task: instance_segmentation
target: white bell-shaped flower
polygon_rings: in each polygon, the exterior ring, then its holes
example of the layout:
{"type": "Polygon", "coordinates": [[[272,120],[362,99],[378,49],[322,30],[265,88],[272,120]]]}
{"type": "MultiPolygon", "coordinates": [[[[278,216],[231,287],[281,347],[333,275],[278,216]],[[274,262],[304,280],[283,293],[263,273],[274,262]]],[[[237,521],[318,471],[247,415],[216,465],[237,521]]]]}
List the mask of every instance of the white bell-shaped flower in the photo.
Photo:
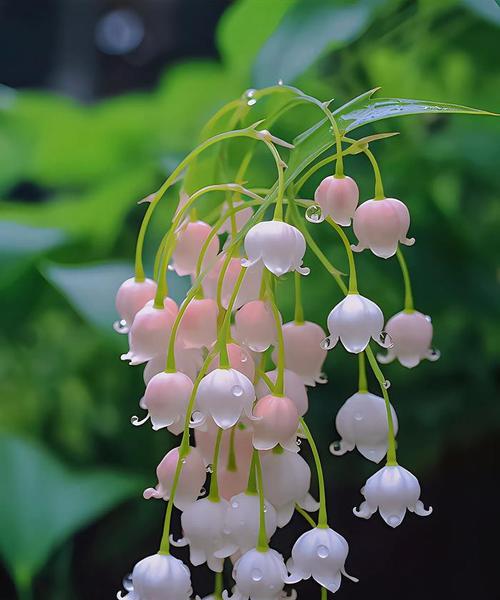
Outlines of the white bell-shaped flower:
{"type": "Polygon", "coordinates": [[[306,244],[303,234],[295,227],[281,221],[263,221],[253,226],[245,236],[244,247],[248,258],[242,260],[242,266],[250,267],[260,262],[277,277],[289,272],[296,271],[306,276],[310,269],[302,267],[303,259],[306,249],[306,244]]]}
{"type": "Polygon", "coordinates": [[[117,292],[115,302],[117,311],[120,317],[120,321],[116,322],[114,325],[115,330],[120,333],[128,333],[137,312],[144,307],[146,303],[154,298],[157,290],[157,286],[156,282],[148,278],[143,281],[138,281],[134,278],[130,278],[123,282],[117,292]]]}
{"type": "Polygon", "coordinates": [[[377,304],[365,297],[358,294],[349,294],[332,309],[328,317],[327,322],[330,335],[324,342],[324,347],[330,349],[334,347],[339,339],[349,353],[359,353],[366,349],[371,337],[383,346],[391,341],[383,332],[384,320],[383,313],[377,304]]]}
{"type": "MultiPolygon", "coordinates": [[[[236,583],[236,588],[230,599],[235,600],[279,600],[283,595],[283,588],[288,574],[282,555],[271,548],[263,552],[254,548],[243,554],[234,565],[233,576],[236,583]]],[[[229,595],[225,591],[223,595],[224,600],[228,600],[229,595]]]]}
{"type": "Polygon", "coordinates": [[[135,566],[132,573],[132,586],[124,597],[120,591],[117,596],[118,600],[124,599],[131,600],[189,600],[192,594],[190,571],[183,562],[170,555],[156,554],[147,557],[138,562],[135,566]]]}
{"type": "MultiPolygon", "coordinates": [[[[257,494],[239,493],[231,498],[228,504],[224,522],[224,529],[231,539],[236,545],[241,553],[245,553],[256,546],[260,522],[260,502],[257,494]]],[[[265,500],[265,526],[268,541],[275,532],[277,527],[277,517],[276,512],[271,503],[265,500]]]]}
{"type": "Polygon", "coordinates": [[[296,583],[302,580],[307,580],[312,576],[317,583],[334,593],[338,590],[341,584],[342,574],[357,583],[357,579],[348,575],[345,570],[345,563],[349,548],[345,538],[330,528],[322,528],[316,527],[300,536],[293,546],[291,559],[287,563],[287,567],[290,572],[287,583],[296,583]]]}
{"type": "Polygon", "coordinates": [[[298,448],[296,442],[297,430],[299,423],[299,416],[295,405],[292,400],[285,396],[277,396],[269,394],[258,400],[254,408],[254,415],[257,419],[253,425],[253,446],[258,450],[269,450],[273,448],[278,444],[289,450],[297,452],[298,448]]]}
{"type": "Polygon", "coordinates": [[[235,314],[235,320],[234,335],[236,340],[242,343],[255,352],[263,352],[269,348],[272,344],[276,345],[276,325],[273,313],[268,303],[261,300],[254,300],[242,306],[235,314]]]}
{"type": "MultiPolygon", "coordinates": [[[[182,511],[190,504],[196,500],[205,481],[206,477],[206,468],[201,453],[195,448],[191,447],[188,454],[182,460],[182,467],[174,500],[174,505],[182,511]]],[[[156,471],[159,484],[154,488],[149,488],[144,491],[143,495],[145,499],[154,498],[168,500],[171,492],[179,457],[179,448],[174,448],[167,453],[158,466],[156,471]]]]}
{"type": "Polygon", "coordinates": [[[422,359],[427,359],[433,361],[437,360],[440,356],[439,351],[435,350],[431,347],[433,332],[431,318],[417,311],[401,311],[389,319],[386,325],[386,331],[392,341],[392,345],[385,356],[379,354],[377,358],[381,363],[386,364],[397,358],[402,365],[408,368],[412,368],[418,365],[422,359]]]}
{"type": "Polygon", "coordinates": [[[227,429],[235,425],[243,415],[253,419],[252,409],[255,398],[255,391],[252,383],[245,375],[234,369],[222,369],[218,368],[204,376],[199,385],[196,396],[197,405],[200,412],[205,416],[210,416],[220,428],[227,429]]]}
{"type": "Polygon", "coordinates": [[[351,248],[358,253],[368,247],[377,257],[388,258],[395,254],[399,243],[410,246],[414,244],[415,238],[406,238],[410,224],[410,217],[409,212],[405,204],[399,200],[392,198],[387,198],[380,200],[372,199],[364,202],[356,210],[353,220],[353,230],[359,241],[357,245],[351,248]]]}
{"type": "MultiPolygon", "coordinates": [[[[284,394],[293,401],[298,412],[299,416],[303,416],[308,410],[308,400],[307,389],[301,377],[296,373],[289,369],[285,369],[284,374],[284,394]]],[[[258,399],[272,393],[265,381],[261,377],[256,385],[256,394],[258,399]]],[[[276,369],[266,373],[267,377],[274,383],[276,383],[277,375],[276,369]]]]}
{"type": "Polygon", "coordinates": [[[296,503],[307,511],[313,512],[319,509],[319,505],[309,493],[311,478],[311,473],[308,463],[297,453],[286,450],[282,452],[269,451],[261,454],[261,461],[263,477],[263,490],[266,498],[276,508],[279,528],[284,527],[292,518],[296,503]]]}
{"type": "Polygon", "coordinates": [[[222,499],[216,502],[208,497],[198,500],[186,507],[181,516],[181,521],[184,537],[176,542],[171,540],[173,545],[180,547],[190,545],[190,561],[195,567],[206,562],[211,570],[215,572],[222,572],[224,559],[235,553],[238,549],[237,545],[233,542],[224,528],[224,522],[229,503],[222,499]]]}
{"type": "Polygon", "coordinates": [[[195,348],[210,347],[215,341],[217,337],[217,322],[218,308],[216,303],[213,299],[208,298],[204,299],[193,299],[188,305],[182,317],[179,328],[178,337],[183,344],[185,348],[195,348]]]}
{"type": "Polygon", "coordinates": [[[163,371],[153,377],[148,383],[143,397],[140,402],[140,406],[148,411],[146,418],[141,421],[133,417],[133,424],[138,425],[143,423],[150,417],[154,431],[168,426],[171,432],[177,435],[183,430],[187,409],[193,388],[193,382],[188,376],[181,372],[168,373],[163,371]]]}
{"type": "Polygon", "coordinates": [[[355,181],[350,177],[346,176],[338,178],[334,176],[328,176],[321,181],[315,192],[314,199],[316,203],[320,206],[322,213],[321,217],[315,221],[319,222],[323,220],[327,217],[331,217],[334,222],[342,226],[349,226],[354,215],[359,199],[359,190],[355,181]]]}
{"type": "MultiPolygon", "coordinates": [[[[181,343],[176,342],[175,347],[175,357],[177,370],[187,375],[193,382],[203,363],[203,355],[201,349],[193,348],[185,349],[181,343]]],[[[147,385],[152,378],[157,374],[162,372],[165,368],[166,364],[166,356],[168,348],[164,348],[163,352],[155,356],[146,363],[143,374],[144,383],[147,385]]]]}
{"type": "Polygon", "coordinates": [[[145,306],[137,312],[129,332],[129,352],[121,356],[121,359],[127,361],[132,365],[136,365],[146,362],[155,356],[164,353],[169,341],[170,333],[178,311],[177,306],[173,300],[169,298],[165,299],[163,308],[155,308],[153,300],[147,302],[145,306]]]}
{"type": "MultiPolygon", "coordinates": [[[[196,271],[197,264],[202,248],[212,229],[208,224],[202,221],[190,222],[181,227],[178,233],[176,244],[172,257],[172,266],[176,273],[181,276],[194,274],[196,271]]],[[[203,265],[210,265],[215,259],[219,250],[219,242],[217,236],[214,236],[210,242],[204,257],[203,265]]]]}
{"type": "MultiPolygon", "coordinates": [[[[285,362],[286,368],[298,374],[306,385],[314,386],[318,383],[325,383],[326,379],[321,370],[327,355],[326,350],[321,346],[326,334],[320,326],[313,322],[305,321],[304,323],[298,324],[292,321],[285,324],[282,329],[283,333],[285,353],[285,362]]],[[[272,355],[275,365],[277,362],[277,350],[275,349],[272,355]]]]}
{"type": "MultiPolygon", "coordinates": [[[[378,464],[386,454],[388,446],[388,426],[386,406],[384,398],[367,392],[357,392],[348,399],[339,410],[336,417],[336,428],[342,439],[338,443],[334,443],[329,447],[333,455],[341,455],[356,448],[366,458],[378,464]]],[[[391,411],[395,434],[397,434],[398,423],[396,414],[391,404],[391,411]]]]}
{"type": "MultiPolygon", "coordinates": [[[[241,286],[236,298],[233,309],[237,309],[246,303],[259,298],[262,277],[263,265],[260,263],[248,268],[244,275],[241,286]]],[[[228,266],[224,274],[222,286],[221,301],[223,307],[227,309],[235,284],[242,268],[241,259],[236,258],[232,258],[229,262],[228,266]]],[[[220,256],[213,266],[204,277],[202,284],[205,297],[215,299],[217,298],[217,290],[219,277],[225,261],[225,256],[220,256]]]]}
{"type": "Polygon", "coordinates": [[[433,508],[425,509],[420,497],[421,492],[419,483],[416,477],[406,469],[398,465],[396,466],[385,466],[368,479],[361,492],[365,499],[358,509],[354,508],[353,511],[356,516],[368,519],[378,510],[386,523],[392,527],[399,526],[408,510],[420,516],[427,516],[431,514],[433,508]]]}

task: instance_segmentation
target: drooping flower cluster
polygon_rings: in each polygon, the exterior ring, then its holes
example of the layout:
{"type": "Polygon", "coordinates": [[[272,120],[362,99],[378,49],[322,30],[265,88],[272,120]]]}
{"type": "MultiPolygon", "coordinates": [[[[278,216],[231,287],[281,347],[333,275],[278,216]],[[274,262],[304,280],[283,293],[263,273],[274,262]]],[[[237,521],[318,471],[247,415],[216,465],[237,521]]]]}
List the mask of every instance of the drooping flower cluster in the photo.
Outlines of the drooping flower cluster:
{"type": "MultiPolygon", "coordinates": [[[[285,188],[286,167],[276,147],[281,145],[293,152],[293,146],[253,126],[208,139],[180,164],[157,195],[153,195],[139,237],[136,276],[122,283],[115,302],[120,319],[115,330],[128,334],[129,351],[121,357],[132,365],[144,364],[145,391],[138,405],[146,414],[131,417],[134,425],[150,424],[154,431],[165,428],[180,439],[157,466],[157,484],[143,492],[144,497],[167,500],[165,525],[159,552],[136,563],[126,590],[128,600],[186,600],[193,595],[188,567],[170,554],[172,546],[188,546],[191,565],[207,565],[215,574],[222,574],[225,559],[233,562],[233,582],[227,581],[222,593],[221,575],[217,575],[214,598],[276,600],[295,593],[284,588],[311,577],[328,592],[337,592],[346,573],[348,542],[328,526],[325,483],[319,453],[305,420],[312,388],[327,381],[322,369],[329,351],[340,342],[348,352],[358,356],[359,388],[339,408],[335,422],[341,440],[330,445],[332,454],[341,455],[356,448],[362,456],[378,464],[386,456],[386,465],[369,478],[361,492],[365,499],[353,514],[367,519],[377,511],[391,528],[400,524],[407,510],[423,516],[431,513],[420,501],[420,486],[414,475],[397,464],[395,437],[398,432],[397,414],[388,397],[387,384],[370,346],[371,340],[388,349],[386,355],[377,357],[381,364],[397,358],[404,367],[415,367],[424,357],[433,360],[439,355],[431,349],[432,329],[430,318],[414,310],[409,275],[398,244],[412,245],[415,240],[407,238],[410,222],[409,209],[399,200],[384,197],[377,167],[375,199],[359,204],[358,186],[337,161],[336,174],[320,181],[312,201],[298,200],[292,174],[285,188]],[[154,280],[143,276],[141,247],[149,220],[163,193],[189,168],[198,168],[192,158],[213,144],[239,136],[265,145],[276,161],[277,181],[263,196],[236,183],[215,184],[189,194],[182,188],[174,219],[158,249],[154,280]],[[385,259],[397,255],[404,278],[406,293],[403,311],[386,321],[379,305],[359,293],[353,251],[366,249],[385,259]],[[302,265],[308,247],[338,282],[344,297],[334,303],[324,325],[304,319],[300,282],[310,271],[302,265]],[[344,246],[349,266],[348,287],[315,243],[299,213],[302,207],[309,221],[326,224],[344,246]],[[312,525],[294,544],[288,561],[268,545],[277,529],[287,526],[297,510],[312,525]],[[178,303],[168,295],[167,270],[191,279],[191,290],[178,303]],[[295,286],[295,317],[290,321],[283,320],[278,304],[280,293],[293,281],[295,286]],[[310,445],[318,480],[318,501],[311,493],[311,468],[299,451],[302,440],[310,445]],[[197,210],[208,193],[222,194],[218,209],[200,221],[197,210]],[[181,511],[182,538],[175,540],[169,532],[174,507],[181,511]],[[368,391],[366,361],[380,386],[380,396],[368,391]],[[351,226],[359,242],[352,247],[343,228],[351,226]],[[274,205],[274,218],[264,218],[270,206],[274,205]]],[[[336,138],[338,155],[349,153],[336,138]]],[[[330,121],[334,118],[325,104],[321,104],[330,121]]],[[[321,411],[330,420],[330,404],[321,411]]]]}

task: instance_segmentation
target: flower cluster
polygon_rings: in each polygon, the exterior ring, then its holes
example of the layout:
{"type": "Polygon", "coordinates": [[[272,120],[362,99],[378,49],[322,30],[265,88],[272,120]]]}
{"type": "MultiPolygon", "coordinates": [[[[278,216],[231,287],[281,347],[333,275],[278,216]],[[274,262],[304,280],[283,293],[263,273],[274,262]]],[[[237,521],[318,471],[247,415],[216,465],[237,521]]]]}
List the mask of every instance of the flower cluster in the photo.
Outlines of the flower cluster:
{"type": "MultiPolygon", "coordinates": [[[[408,270],[399,246],[415,243],[407,237],[410,224],[409,210],[402,201],[384,196],[379,167],[375,168],[376,197],[360,204],[356,180],[343,174],[343,156],[350,152],[326,104],[318,103],[332,123],[337,151],[335,174],[321,180],[311,201],[298,198],[298,191],[316,169],[312,168],[297,183],[295,172],[284,183],[288,170],[277,146],[294,151],[291,145],[254,126],[210,137],[182,162],[156,194],[151,195],[137,244],[136,275],[122,284],[115,299],[120,319],[114,328],[128,336],[129,351],[121,357],[132,365],[144,365],[145,392],[138,404],[144,415],[131,417],[134,425],[168,430],[180,439],[158,464],[156,485],[143,491],[144,498],[167,501],[164,530],[158,552],[136,563],[122,599],[134,600],[186,600],[193,595],[188,567],[171,554],[172,547],[189,546],[189,560],[193,566],[205,564],[216,574],[214,598],[276,600],[296,593],[290,586],[312,577],[325,591],[336,592],[347,575],[345,568],[349,548],[344,536],[328,527],[325,482],[319,453],[306,421],[311,389],[326,383],[323,367],[329,351],[340,342],[347,352],[358,355],[358,388],[338,410],[335,424],[341,440],[331,444],[331,452],[337,456],[357,448],[361,455],[377,464],[386,457],[386,465],[369,478],[361,492],[365,499],[353,514],[366,519],[378,511],[389,527],[399,526],[407,510],[422,516],[431,513],[421,503],[418,479],[396,462],[397,415],[388,398],[388,383],[378,365],[396,359],[405,367],[415,367],[424,357],[433,360],[439,355],[431,348],[432,320],[414,309],[408,270]],[[191,168],[197,168],[194,158],[210,146],[238,137],[252,140],[252,148],[262,144],[273,157],[277,172],[276,184],[264,190],[243,187],[240,183],[214,184],[189,193],[182,187],[176,212],[158,249],[153,280],[145,277],[142,265],[142,248],[147,225],[162,196],[191,168]],[[406,292],[403,310],[386,321],[378,304],[359,293],[354,256],[365,248],[384,260],[396,255],[402,270],[406,292]],[[332,308],[323,325],[305,319],[301,296],[302,279],[310,273],[303,260],[309,247],[339,286],[342,297],[332,308]],[[303,208],[308,221],[325,224],[345,249],[349,268],[348,286],[315,242],[300,213],[303,208]],[[297,510],[310,526],[294,543],[288,561],[269,545],[276,531],[287,526],[297,510]],[[295,284],[295,316],[289,322],[281,316],[278,294],[283,280],[295,284]],[[169,296],[167,271],[191,279],[191,289],[179,304],[169,296]],[[302,440],[309,444],[318,481],[318,500],[311,492],[311,468],[299,451],[302,440]],[[214,193],[220,197],[219,207],[200,220],[204,196],[214,193]],[[169,532],[174,506],[181,512],[182,537],[176,540],[169,532]],[[381,396],[368,391],[366,371],[368,363],[378,383],[381,396]],[[222,583],[225,560],[233,562],[233,583],[222,583]],[[370,344],[372,340],[388,350],[386,355],[375,357],[370,344]],[[345,230],[352,225],[357,244],[351,245],[345,230]]],[[[249,161],[245,157],[236,178],[243,182],[249,161]]]]}

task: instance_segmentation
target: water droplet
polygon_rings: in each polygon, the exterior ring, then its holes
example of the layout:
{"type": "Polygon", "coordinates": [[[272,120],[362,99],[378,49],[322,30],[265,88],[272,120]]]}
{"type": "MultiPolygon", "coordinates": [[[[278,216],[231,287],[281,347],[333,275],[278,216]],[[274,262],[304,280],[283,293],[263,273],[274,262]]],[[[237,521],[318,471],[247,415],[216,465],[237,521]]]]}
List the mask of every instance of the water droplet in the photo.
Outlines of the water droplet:
{"type": "Polygon", "coordinates": [[[391,385],[391,384],[390,380],[387,380],[387,379],[383,382],[383,386],[385,389],[389,389],[391,385]]]}
{"type": "Polygon", "coordinates": [[[326,546],[322,545],[319,545],[317,549],[317,553],[318,557],[323,558],[327,558],[329,554],[329,550],[326,546]]]}
{"type": "Polygon", "coordinates": [[[129,331],[129,326],[128,328],[127,323],[123,318],[122,320],[118,320],[113,323],[113,327],[114,331],[120,334],[127,334],[129,331]]]}
{"type": "Polygon", "coordinates": [[[171,272],[175,271],[174,270],[174,268],[172,264],[170,264],[167,266],[167,270],[171,272]]]}
{"type": "Polygon", "coordinates": [[[133,591],[133,587],[132,574],[130,573],[123,578],[122,582],[122,586],[127,592],[131,592],[133,591]]]}
{"type": "Polygon", "coordinates": [[[263,511],[265,514],[267,512],[268,508],[265,504],[263,511]]]}
{"type": "Polygon", "coordinates": [[[257,582],[263,579],[263,575],[261,570],[256,568],[251,571],[251,577],[253,581],[257,582]]]}
{"type": "Polygon", "coordinates": [[[246,363],[248,361],[248,357],[246,353],[243,350],[241,353],[240,359],[241,363],[246,363]]]}
{"type": "Polygon", "coordinates": [[[429,351],[428,356],[428,360],[433,361],[435,361],[439,359],[441,355],[441,353],[438,349],[432,348],[429,351]]]}
{"type": "Polygon", "coordinates": [[[360,413],[355,413],[354,415],[354,419],[357,421],[362,421],[363,419],[363,415],[360,413]]]}
{"type": "Polygon", "coordinates": [[[234,500],[231,504],[232,508],[235,509],[239,508],[239,502],[235,501],[234,500]]]}
{"type": "Polygon", "coordinates": [[[237,397],[241,397],[243,394],[243,388],[239,385],[234,385],[232,388],[231,392],[233,396],[237,397]]]}
{"type": "Polygon", "coordinates": [[[335,343],[333,341],[331,336],[329,336],[323,340],[320,344],[321,348],[324,350],[328,350],[332,349],[335,345],[335,343]]]}
{"type": "Polygon", "coordinates": [[[430,323],[432,322],[432,320],[431,316],[427,315],[425,315],[425,319],[430,323]]]}
{"type": "Polygon", "coordinates": [[[283,79],[280,78],[277,83],[277,85],[281,86],[284,85],[283,79]]]}
{"type": "Polygon", "coordinates": [[[386,331],[382,331],[379,336],[379,343],[382,347],[387,348],[392,348],[394,345],[392,338],[386,331]]]}
{"type": "Polygon", "coordinates": [[[256,90],[252,88],[251,88],[247,90],[246,89],[245,96],[248,100],[249,99],[254,97],[256,90]]]}
{"type": "Polygon", "coordinates": [[[333,451],[338,452],[341,450],[341,443],[338,439],[338,441],[334,441],[331,445],[331,449],[333,449],[333,451]]]}
{"type": "Polygon", "coordinates": [[[182,458],[181,460],[181,464],[185,465],[187,461],[186,458],[182,458]]]}
{"type": "Polygon", "coordinates": [[[257,103],[257,99],[253,98],[249,100],[248,99],[247,104],[248,106],[252,106],[256,104],[257,103]]]}
{"type": "Polygon", "coordinates": [[[387,520],[388,524],[393,527],[399,525],[400,521],[401,521],[399,517],[395,515],[391,516],[389,516],[387,520]]]}
{"type": "Polygon", "coordinates": [[[307,208],[305,214],[306,218],[309,222],[314,223],[320,223],[324,221],[325,217],[320,206],[316,205],[312,205],[307,208]]]}

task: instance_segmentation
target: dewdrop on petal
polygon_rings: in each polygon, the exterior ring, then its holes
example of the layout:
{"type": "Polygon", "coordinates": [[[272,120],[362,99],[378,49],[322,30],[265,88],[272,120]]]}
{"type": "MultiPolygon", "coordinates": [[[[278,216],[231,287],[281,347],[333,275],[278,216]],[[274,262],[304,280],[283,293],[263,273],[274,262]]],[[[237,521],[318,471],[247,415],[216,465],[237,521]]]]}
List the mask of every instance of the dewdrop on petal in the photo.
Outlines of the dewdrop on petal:
{"type": "Polygon", "coordinates": [[[183,430],[186,413],[193,388],[193,382],[188,376],[180,372],[161,372],[153,377],[148,383],[143,397],[139,405],[149,412],[143,421],[133,421],[133,424],[142,424],[147,418],[151,418],[152,428],[156,430],[167,427],[175,434],[179,434],[183,430]]]}
{"type": "Polygon", "coordinates": [[[253,424],[253,446],[258,450],[269,450],[273,448],[278,444],[287,449],[293,451],[299,451],[296,442],[297,429],[299,424],[299,416],[294,402],[285,396],[281,396],[267,395],[257,401],[254,408],[254,415],[258,418],[253,424]]]}
{"type": "Polygon", "coordinates": [[[228,596],[226,590],[223,595],[224,600],[230,599],[235,600],[279,600],[283,595],[283,588],[288,574],[282,555],[272,549],[261,551],[253,548],[242,555],[234,565],[233,578],[237,584],[233,596],[228,596]]]}
{"type": "Polygon", "coordinates": [[[406,238],[410,224],[410,216],[406,205],[399,200],[392,198],[386,198],[381,200],[369,200],[361,204],[355,212],[353,220],[353,230],[358,239],[358,244],[351,247],[356,253],[368,248],[377,256],[383,258],[389,258],[396,253],[399,242],[405,245],[410,246],[414,244],[415,238],[406,238]]]}
{"type": "Polygon", "coordinates": [[[380,354],[376,356],[380,363],[386,364],[397,358],[402,365],[408,368],[412,368],[418,365],[422,359],[427,359],[433,362],[439,358],[439,352],[431,348],[433,332],[433,328],[430,317],[424,315],[417,311],[408,312],[404,311],[398,313],[389,319],[386,325],[386,332],[390,337],[393,344],[385,356],[380,354]]]}
{"type": "MultiPolygon", "coordinates": [[[[224,528],[230,538],[236,545],[240,552],[244,553],[250,550],[256,546],[260,522],[260,502],[258,494],[239,493],[231,498],[227,506],[224,522],[224,528]]],[[[271,503],[265,500],[264,504],[265,508],[265,527],[268,541],[276,531],[277,525],[277,517],[276,512],[271,503]]]]}
{"type": "Polygon", "coordinates": [[[274,451],[262,453],[260,457],[263,475],[263,487],[266,498],[273,505],[277,512],[278,527],[284,527],[292,518],[296,503],[306,510],[312,512],[318,510],[319,505],[310,494],[311,473],[309,465],[298,453],[285,450],[278,453],[274,451]]]}
{"type": "Polygon", "coordinates": [[[252,409],[255,398],[255,391],[252,383],[245,375],[234,369],[222,369],[218,368],[204,376],[199,385],[196,396],[196,400],[199,411],[205,416],[211,416],[216,424],[224,430],[234,426],[243,415],[253,418],[252,409]]]}
{"type": "Polygon", "coordinates": [[[147,557],[138,562],[135,566],[132,573],[132,588],[124,597],[120,591],[117,596],[118,600],[124,599],[133,600],[189,600],[193,592],[191,586],[191,579],[189,570],[183,562],[170,555],[157,554],[147,557]]]}
{"type": "Polygon", "coordinates": [[[222,572],[224,559],[235,553],[239,549],[224,530],[224,522],[228,504],[226,500],[213,501],[209,498],[203,498],[187,506],[182,514],[181,519],[183,538],[177,541],[171,540],[172,545],[179,547],[190,545],[190,561],[193,566],[198,566],[206,562],[211,570],[215,572],[222,572]]]}
{"type": "Polygon", "coordinates": [[[117,292],[115,302],[116,308],[121,320],[114,324],[114,329],[120,333],[128,333],[137,312],[144,307],[146,303],[154,298],[157,290],[157,286],[156,282],[148,278],[138,282],[135,278],[129,278],[121,284],[117,292]]]}
{"type": "Polygon", "coordinates": [[[280,276],[289,272],[296,271],[303,275],[310,273],[308,268],[302,267],[303,259],[306,249],[306,244],[303,234],[295,227],[281,221],[263,221],[253,226],[245,236],[244,245],[248,259],[242,259],[242,266],[251,267],[261,262],[273,275],[280,276]]]}
{"type": "Polygon", "coordinates": [[[285,583],[296,583],[302,580],[306,580],[312,577],[318,584],[334,593],[340,588],[342,575],[357,583],[357,579],[348,575],[345,570],[345,563],[349,549],[348,544],[345,538],[330,528],[322,528],[316,527],[302,534],[295,543],[292,549],[292,555],[287,564],[290,574],[285,583]]]}
{"type": "MultiPolygon", "coordinates": [[[[303,416],[308,410],[308,398],[307,389],[301,377],[293,371],[286,369],[284,371],[284,394],[293,401],[298,412],[299,416],[303,416]]],[[[258,399],[272,393],[264,379],[259,378],[256,387],[256,394],[258,399]]],[[[277,369],[265,373],[274,385],[277,378],[277,369]]]]}
{"type": "Polygon", "coordinates": [[[242,306],[235,314],[235,322],[234,333],[235,339],[244,344],[254,352],[263,352],[268,349],[271,345],[276,343],[276,326],[273,313],[269,304],[261,300],[254,300],[242,306]]]}
{"type": "Polygon", "coordinates": [[[353,353],[359,353],[365,350],[371,338],[381,345],[389,344],[391,339],[383,334],[384,319],[382,311],[374,302],[363,296],[350,293],[332,309],[328,316],[327,323],[330,335],[324,342],[324,347],[330,349],[334,347],[339,339],[347,351],[353,353]]]}
{"type": "Polygon", "coordinates": [[[338,178],[334,176],[328,176],[321,181],[315,192],[314,199],[315,203],[321,208],[322,217],[314,222],[319,222],[327,217],[331,217],[334,222],[342,226],[349,226],[354,215],[359,199],[359,190],[355,181],[350,177],[346,176],[338,178]]]}
{"type": "MultiPolygon", "coordinates": [[[[187,275],[191,275],[195,273],[198,260],[202,248],[212,229],[207,223],[200,221],[190,222],[183,226],[178,233],[175,248],[172,257],[172,266],[178,275],[182,276],[187,275]]],[[[217,236],[214,236],[210,242],[204,257],[204,264],[211,264],[215,259],[218,253],[219,247],[219,242],[217,236]]]]}
{"type": "MultiPolygon", "coordinates": [[[[335,455],[342,455],[356,447],[365,458],[377,463],[386,455],[388,446],[388,427],[386,406],[384,398],[367,392],[357,392],[348,399],[339,410],[336,417],[336,427],[341,438],[340,442],[330,445],[330,451],[335,455]]],[[[391,404],[391,411],[395,436],[398,430],[398,423],[396,414],[391,404]]]]}
{"type": "Polygon", "coordinates": [[[408,510],[420,516],[429,516],[432,512],[432,507],[426,510],[420,498],[420,486],[416,477],[406,469],[400,466],[385,466],[368,479],[361,492],[365,499],[357,510],[355,507],[353,511],[356,516],[368,519],[378,510],[386,523],[392,527],[399,526],[408,510]]]}
{"type": "Polygon", "coordinates": [[[178,311],[177,306],[173,300],[165,298],[163,308],[155,308],[153,300],[149,301],[136,315],[129,333],[129,352],[121,357],[122,360],[129,361],[132,366],[146,362],[163,351],[168,344],[170,333],[178,311]]]}
{"type": "MultiPolygon", "coordinates": [[[[282,329],[283,333],[285,353],[285,362],[286,368],[298,374],[306,385],[314,386],[318,383],[325,383],[326,380],[322,372],[322,367],[327,355],[326,351],[321,345],[326,335],[324,331],[318,324],[307,321],[299,324],[293,321],[283,325],[282,329]]],[[[275,363],[277,362],[277,350],[275,349],[272,356],[275,363]]]]}
{"type": "Polygon", "coordinates": [[[210,347],[215,341],[217,337],[217,322],[218,308],[216,303],[213,299],[208,298],[204,299],[194,299],[190,301],[182,317],[179,328],[178,334],[178,338],[186,348],[195,348],[210,347]]]}
{"type": "MultiPolygon", "coordinates": [[[[174,505],[182,511],[190,504],[196,500],[205,481],[206,477],[206,469],[202,456],[196,448],[191,447],[188,454],[181,459],[182,467],[176,492],[174,501],[174,505]]],[[[156,488],[149,488],[144,491],[143,495],[145,499],[154,498],[168,500],[170,494],[174,479],[179,457],[179,448],[174,448],[168,452],[158,466],[156,471],[159,483],[156,488]]]]}

